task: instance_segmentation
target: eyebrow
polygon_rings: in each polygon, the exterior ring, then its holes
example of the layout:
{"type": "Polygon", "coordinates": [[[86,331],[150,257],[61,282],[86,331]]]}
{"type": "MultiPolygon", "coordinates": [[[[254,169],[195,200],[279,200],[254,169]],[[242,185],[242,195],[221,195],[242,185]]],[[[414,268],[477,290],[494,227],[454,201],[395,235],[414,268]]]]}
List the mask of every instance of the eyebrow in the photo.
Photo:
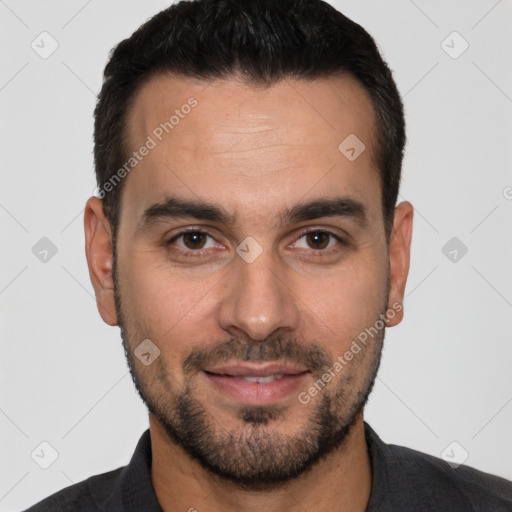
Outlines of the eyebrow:
{"type": "MultiPolygon", "coordinates": [[[[228,225],[233,225],[236,221],[236,215],[230,214],[221,206],[202,201],[192,201],[174,197],[166,197],[164,201],[152,205],[145,210],[139,223],[139,229],[144,230],[149,228],[161,221],[177,218],[191,218],[228,225]]],[[[326,217],[338,217],[352,219],[364,226],[367,221],[367,208],[359,201],[346,197],[339,197],[335,198],[323,198],[297,204],[290,208],[285,209],[278,217],[278,223],[282,225],[326,217]]]]}

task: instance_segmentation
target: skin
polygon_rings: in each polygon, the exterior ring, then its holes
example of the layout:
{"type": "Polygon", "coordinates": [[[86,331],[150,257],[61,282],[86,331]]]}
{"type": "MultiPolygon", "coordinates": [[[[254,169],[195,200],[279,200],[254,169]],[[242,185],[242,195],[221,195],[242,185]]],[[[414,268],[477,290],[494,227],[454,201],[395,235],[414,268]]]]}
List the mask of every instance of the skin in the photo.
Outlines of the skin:
{"type": "MultiPolygon", "coordinates": [[[[168,75],[151,78],[139,91],[128,120],[133,150],[141,146],[152,131],[192,96],[199,103],[125,178],[117,243],[117,282],[128,350],[133,350],[146,337],[156,342],[161,355],[152,366],[135,366],[148,394],[168,403],[187,383],[182,361],[195,349],[212,349],[230,339],[248,340],[254,347],[281,334],[309,348],[314,342],[331,362],[348,350],[354,337],[372,324],[385,309],[402,302],[409,266],[413,208],[407,201],[396,206],[392,233],[387,246],[382,213],[380,178],[374,162],[375,114],[367,92],[351,77],[282,81],[268,88],[254,88],[235,78],[207,83],[168,75]],[[144,210],[171,194],[186,199],[213,202],[237,217],[232,225],[187,218],[165,219],[147,228],[139,228],[144,210]],[[279,223],[279,212],[305,201],[341,196],[359,201],[366,209],[365,224],[353,218],[327,217],[292,223],[279,223]],[[189,226],[206,231],[213,237],[200,255],[187,260],[174,249],[188,250],[182,237],[169,246],[164,243],[189,226]],[[348,240],[347,246],[330,239],[328,250],[309,246],[303,234],[311,228],[328,231],[348,240]],[[365,143],[366,150],[352,163],[339,152],[338,145],[351,133],[365,143]],[[261,256],[247,264],[235,250],[248,235],[262,247],[261,256]]],[[[215,511],[365,511],[371,491],[371,467],[360,413],[343,442],[297,478],[260,491],[214,476],[169,437],[159,420],[150,413],[153,487],[164,512],[193,509],[215,511]]],[[[260,426],[242,424],[235,401],[210,385],[198,371],[189,377],[195,395],[219,435],[228,432],[263,433],[271,439],[282,433],[294,438],[302,435],[323,395],[333,398],[336,391],[344,391],[335,413],[344,421],[350,405],[357,401],[357,393],[364,391],[382,345],[377,343],[360,354],[309,405],[300,404],[294,392],[279,401],[283,411],[276,420],[260,426]]],[[[103,212],[100,198],[89,198],[85,210],[86,256],[100,314],[108,325],[119,325],[119,310],[115,302],[111,227],[103,212]]],[[[404,315],[401,309],[385,324],[388,328],[399,323],[404,315]]],[[[307,376],[304,391],[316,381],[313,374],[307,376]]]]}

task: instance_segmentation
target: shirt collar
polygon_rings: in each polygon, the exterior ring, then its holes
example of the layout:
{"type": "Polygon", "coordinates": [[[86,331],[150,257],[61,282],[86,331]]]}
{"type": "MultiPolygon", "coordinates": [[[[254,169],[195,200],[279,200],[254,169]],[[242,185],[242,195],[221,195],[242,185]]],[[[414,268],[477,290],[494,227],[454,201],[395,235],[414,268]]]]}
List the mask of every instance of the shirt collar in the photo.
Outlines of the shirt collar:
{"type": "Polygon", "coordinates": [[[94,499],[101,509],[111,512],[139,512],[143,510],[147,512],[163,512],[157,500],[151,480],[151,471],[152,457],[150,432],[148,428],[140,438],[129,464],[121,469],[114,487],[110,485],[104,485],[99,481],[92,479],[89,485],[94,499]]]}
{"type": "Polygon", "coordinates": [[[364,421],[364,432],[371,464],[372,481],[369,501],[367,507],[366,512],[386,512],[391,509],[388,496],[386,490],[388,487],[388,468],[385,461],[390,459],[391,455],[388,444],[384,443],[372,428],[364,421]]]}

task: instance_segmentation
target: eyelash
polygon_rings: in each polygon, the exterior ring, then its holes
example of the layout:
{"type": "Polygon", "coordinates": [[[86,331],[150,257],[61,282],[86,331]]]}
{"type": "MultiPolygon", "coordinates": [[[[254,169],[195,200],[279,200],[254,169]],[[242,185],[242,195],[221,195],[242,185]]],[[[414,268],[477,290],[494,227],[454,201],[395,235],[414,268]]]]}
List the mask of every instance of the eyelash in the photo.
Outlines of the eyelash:
{"type": "MultiPolygon", "coordinates": [[[[347,241],[339,236],[329,231],[320,229],[314,229],[302,233],[295,241],[295,243],[302,238],[310,234],[318,233],[325,234],[333,238],[343,246],[347,246],[349,245],[347,241]]],[[[204,249],[192,250],[194,249],[185,250],[178,248],[173,248],[172,251],[183,257],[190,259],[201,257],[208,249],[204,249]]],[[[164,243],[166,247],[170,247],[177,239],[189,233],[197,233],[206,235],[214,240],[216,239],[206,231],[192,228],[180,232],[164,243]]],[[[313,256],[311,257],[320,257],[328,255],[337,250],[336,246],[326,250],[318,249],[300,249],[310,252],[313,256]]]]}

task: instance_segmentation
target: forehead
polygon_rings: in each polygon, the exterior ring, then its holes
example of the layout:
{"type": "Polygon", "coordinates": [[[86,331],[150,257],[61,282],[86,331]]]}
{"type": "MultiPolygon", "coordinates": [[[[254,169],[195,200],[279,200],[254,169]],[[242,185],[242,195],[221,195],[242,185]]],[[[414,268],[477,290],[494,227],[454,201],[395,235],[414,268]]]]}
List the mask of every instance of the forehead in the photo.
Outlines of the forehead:
{"type": "Polygon", "coordinates": [[[325,137],[328,132],[335,142],[344,132],[356,133],[370,143],[375,125],[375,114],[369,94],[360,83],[348,75],[310,80],[285,79],[268,86],[254,86],[233,78],[223,80],[201,81],[196,79],[169,74],[154,76],[140,88],[128,116],[128,127],[132,142],[153,132],[160,124],[170,120],[174,113],[180,117],[172,121],[174,135],[190,136],[198,133],[198,127],[203,143],[208,135],[214,145],[230,144],[234,140],[228,136],[230,128],[236,131],[237,144],[253,146],[253,134],[269,129],[279,130],[281,136],[295,143],[326,142],[325,137]],[[201,114],[190,116],[186,123],[182,123],[184,112],[180,112],[192,97],[196,100],[199,108],[193,108],[201,114]],[[174,131],[178,124],[182,124],[179,130],[174,131]],[[240,137],[245,133],[249,137],[240,137]]]}
{"type": "Polygon", "coordinates": [[[170,75],[159,75],[149,80],[137,94],[127,120],[129,145],[135,152],[150,141],[151,150],[136,165],[125,185],[123,204],[130,205],[130,215],[137,216],[152,203],[160,201],[170,194],[222,204],[228,209],[239,210],[242,202],[246,210],[257,209],[264,215],[265,207],[275,210],[277,203],[290,207],[297,200],[309,194],[327,195],[337,187],[336,193],[350,193],[361,199],[365,196],[380,196],[380,177],[374,161],[375,113],[369,95],[356,80],[348,76],[308,80],[283,80],[267,87],[255,87],[235,79],[204,81],[170,75]],[[357,159],[349,158],[342,152],[349,149],[348,157],[353,157],[352,147],[358,152],[364,150],[357,159]]]}

